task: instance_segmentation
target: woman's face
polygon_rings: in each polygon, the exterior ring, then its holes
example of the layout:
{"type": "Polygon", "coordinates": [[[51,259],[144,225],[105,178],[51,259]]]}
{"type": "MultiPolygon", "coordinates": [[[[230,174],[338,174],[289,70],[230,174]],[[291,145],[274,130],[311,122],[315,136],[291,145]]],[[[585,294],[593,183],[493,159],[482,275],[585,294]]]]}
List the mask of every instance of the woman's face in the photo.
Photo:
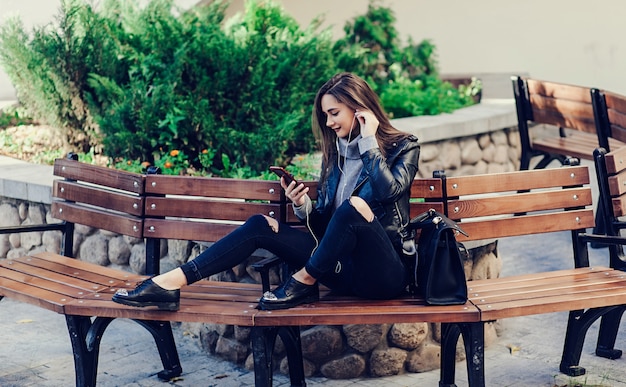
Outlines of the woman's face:
{"type": "Polygon", "coordinates": [[[333,95],[325,94],[321,99],[321,107],[323,112],[326,116],[326,125],[335,132],[339,138],[345,138],[349,136],[351,129],[353,129],[351,137],[353,138],[357,136],[359,132],[359,126],[355,119],[355,112],[349,108],[346,104],[337,101],[337,100],[333,95]]]}

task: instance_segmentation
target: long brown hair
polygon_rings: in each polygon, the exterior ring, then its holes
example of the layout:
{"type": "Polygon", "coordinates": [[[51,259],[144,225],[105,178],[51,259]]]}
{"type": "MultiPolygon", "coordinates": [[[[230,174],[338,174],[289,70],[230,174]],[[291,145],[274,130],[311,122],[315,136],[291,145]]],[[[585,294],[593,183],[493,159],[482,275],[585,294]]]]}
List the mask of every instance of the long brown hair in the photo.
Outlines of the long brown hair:
{"type": "Polygon", "coordinates": [[[380,103],[379,98],[366,81],[354,74],[343,72],[335,75],[320,88],[315,98],[312,115],[312,127],[314,135],[323,154],[323,164],[327,170],[322,172],[323,177],[327,173],[330,160],[337,156],[335,143],[337,135],[326,126],[326,116],[321,107],[321,98],[327,94],[334,96],[338,102],[344,103],[352,110],[369,110],[375,115],[379,122],[379,127],[375,135],[381,151],[384,157],[394,143],[406,138],[409,134],[398,130],[392,126],[380,103]]]}

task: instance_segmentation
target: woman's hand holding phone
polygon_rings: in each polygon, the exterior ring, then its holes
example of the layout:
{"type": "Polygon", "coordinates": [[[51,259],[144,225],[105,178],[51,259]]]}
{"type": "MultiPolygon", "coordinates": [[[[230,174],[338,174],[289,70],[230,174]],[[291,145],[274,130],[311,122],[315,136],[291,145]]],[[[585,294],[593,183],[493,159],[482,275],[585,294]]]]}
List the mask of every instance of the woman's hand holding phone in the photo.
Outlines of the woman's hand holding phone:
{"type": "Polygon", "coordinates": [[[276,174],[281,177],[281,185],[285,191],[285,195],[297,206],[302,206],[305,202],[304,196],[308,193],[309,189],[304,184],[300,183],[288,172],[284,168],[275,166],[271,166],[269,169],[276,174]]]}

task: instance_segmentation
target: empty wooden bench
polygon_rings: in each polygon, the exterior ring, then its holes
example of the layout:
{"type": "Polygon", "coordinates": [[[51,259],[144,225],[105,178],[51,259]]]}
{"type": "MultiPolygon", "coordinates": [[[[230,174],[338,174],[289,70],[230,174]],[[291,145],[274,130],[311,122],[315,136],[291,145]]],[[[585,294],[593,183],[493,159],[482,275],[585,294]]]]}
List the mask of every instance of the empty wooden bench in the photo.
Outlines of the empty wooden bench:
{"type": "MultiPolygon", "coordinates": [[[[626,256],[623,251],[626,243],[622,230],[626,229],[626,223],[623,219],[626,215],[626,146],[610,152],[603,148],[597,148],[594,154],[599,191],[599,205],[603,210],[604,216],[599,220],[604,223],[600,226],[605,231],[602,236],[594,235],[588,237],[609,248],[610,267],[626,272],[626,256]]],[[[602,317],[596,351],[596,355],[612,359],[616,359],[622,357],[622,350],[616,349],[614,347],[621,319],[625,309],[620,308],[602,317]]],[[[625,101],[626,97],[616,96],[625,101]]],[[[626,112],[622,107],[621,111],[626,112]]]]}
{"type": "Polygon", "coordinates": [[[558,160],[562,164],[568,157],[575,157],[580,159],[593,160],[593,150],[598,147],[603,147],[610,150],[624,145],[625,143],[604,130],[598,122],[599,118],[595,111],[595,107],[599,102],[599,90],[594,88],[545,81],[526,77],[512,76],[522,151],[520,169],[524,170],[529,169],[531,161],[534,157],[542,157],[534,167],[538,169],[545,167],[554,160],[558,160]],[[544,125],[550,129],[539,135],[533,135],[531,128],[536,125],[544,125]]]}

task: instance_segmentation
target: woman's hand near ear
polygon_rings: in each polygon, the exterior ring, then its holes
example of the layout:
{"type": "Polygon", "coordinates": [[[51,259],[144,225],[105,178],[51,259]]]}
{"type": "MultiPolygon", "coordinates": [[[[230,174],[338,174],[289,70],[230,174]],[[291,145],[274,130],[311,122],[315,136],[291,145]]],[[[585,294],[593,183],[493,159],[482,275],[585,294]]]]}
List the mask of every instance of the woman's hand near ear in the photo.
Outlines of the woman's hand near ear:
{"type": "Polygon", "coordinates": [[[367,110],[358,110],[355,112],[355,116],[360,126],[360,132],[362,137],[373,136],[376,132],[379,126],[379,122],[375,115],[371,111],[367,110]]]}

